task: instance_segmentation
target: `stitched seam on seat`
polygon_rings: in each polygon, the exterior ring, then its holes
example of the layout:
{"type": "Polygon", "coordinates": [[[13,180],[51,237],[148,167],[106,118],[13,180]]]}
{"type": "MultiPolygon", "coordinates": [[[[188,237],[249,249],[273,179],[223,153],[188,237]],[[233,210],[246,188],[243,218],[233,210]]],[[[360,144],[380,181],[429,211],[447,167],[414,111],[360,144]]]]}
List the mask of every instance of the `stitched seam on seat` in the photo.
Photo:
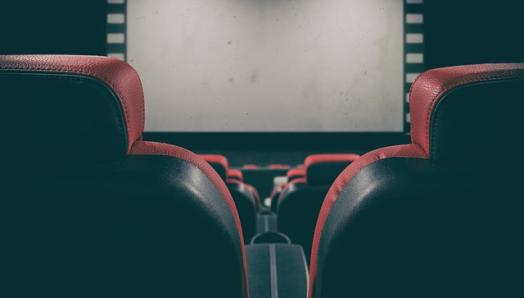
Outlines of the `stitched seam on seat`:
{"type": "MultiPolygon", "coordinates": [[[[442,90],[432,99],[430,104],[426,112],[425,133],[425,137],[424,142],[427,142],[427,144],[423,144],[422,149],[425,151],[424,148],[427,146],[429,152],[430,141],[430,131],[431,115],[435,106],[437,102],[441,99],[448,93],[460,87],[464,87],[468,85],[473,83],[501,81],[503,80],[524,78],[524,75],[517,72],[510,71],[496,75],[484,74],[480,73],[475,77],[461,80],[457,81],[446,87],[442,90]]],[[[429,156],[430,152],[425,153],[429,156]]]]}

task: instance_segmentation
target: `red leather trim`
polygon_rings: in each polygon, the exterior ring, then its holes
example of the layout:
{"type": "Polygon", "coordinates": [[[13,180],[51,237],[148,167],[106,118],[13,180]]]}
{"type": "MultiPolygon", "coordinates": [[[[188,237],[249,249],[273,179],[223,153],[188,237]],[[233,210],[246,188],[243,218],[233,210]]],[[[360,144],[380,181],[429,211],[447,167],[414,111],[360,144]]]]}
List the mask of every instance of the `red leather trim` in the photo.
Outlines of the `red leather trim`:
{"type": "Polygon", "coordinates": [[[312,166],[317,164],[334,163],[347,163],[348,165],[358,159],[360,156],[356,154],[314,154],[316,155],[311,155],[306,158],[304,162],[304,168],[306,181],[310,174],[312,166]]]}
{"type": "Polygon", "coordinates": [[[226,180],[228,184],[234,184],[241,185],[247,189],[251,194],[256,203],[258,208],[262,207],[261,206],[261,203],[258,192],[252,185],[244,183],[245,182],[232,178],[234,179],[230,178],[226,180]]]}
{"type": "Polygon", "coordinates": [[[249,190],[252,194],[257,203],[258,207],[261,207],[262,203],[261,204],[260,196],[258,192],[254,186],[250,184],[245,184],[245,185],[249,190]]]}
{"type": "Polygon", "coordinates": [[[229,169],[227,173],[228,177],[228,179],[234,179],[239,181],[243,181],[244,179],[242,171],[238,169],[229,169]]]}
{"type": "Polygon", "coordinates": [[[235,178],[227,178],[226,181],[228,183],[244,184],[242,183],[244,182],[235,178]]]}
{"type": "Polygon", "coordinates": [[[282,187],[278,200],[281,200],[281,198],[286,192],[288,188],[295,184],[306,184],[306,178],[304,177],[300,177],[302,178],[297,178],[293,180],[288,182],[285,186],[282,187]]]}
{"type": "Polygon", "coordinates": [[[295,178],[291,180],[287,183],[285,187],[286,187],[291,184],[301,184],[299,183],[305,184],[307,183],[306,178],[307,177],[298,177],[296,178],[295,178]]]}
{"type": "Polygon", "coordinates": [[[270,164],[268,167],[271,169],[289,169],[289,165],[281,164],[270,164]]]}
{"type": "Polygon", "coordinates": [[[245,169],[257,169],[258,167],[257,165],[253,164],[246,164],[242,167],[245,169]]]}
{"type": "Polygon", "coordinates": [[[283,190],[285,186],[279,186],[275,188],[274,188],[271,193],[270,196],[272,198],[274,198],[275,195],[283,190]]]}
{"type": "Polygon", "coordinates": [[[320,238],[326,221],[330,211],[342,190],[360,170],[367,166],[372,164],[377,161],[384,159],[395,157],[416,158],[428,158],[423,149],[416,145],[412,144],[408,145],[403,145],[387,147],[379,149],[369,152],[350,164],[337,178],[330,188],[328,192],[321,208],[315,229],[312,248],[310,267],[310,282],[309,297],[312,298],[313,288],[315,277],[317,270],[317,257],[320,238]]]}
{"type": "Polygon", "coordinates": [[[306,173],[306,171],[304,167],[298,168],[299,167],[288,170],[287,175],[288,180],[290,181],[296,178],[298,178],[305,177],[306,173]]]}
{"type": "Polygon", "coordinates": [[[244,183],[243,182],[236,179],[228,179],[227,178],[226,183],[231,184],[244,185],[244,183]]]}
{"type": "Polygon", "coordinates": [[[97,79],[108,85],[118,97],[121,103],[126,122],[128,137],[128,151],[132,149],[133,143],[141,138],[144,128],[144,99],[142,85],[139,77],[136,71],[128,64],[120,60],[114,58],[90,56],[46,55],[0,55],[0,70],[4,71],[21,72],[31,72],[55,74],[59,73],[64,74],[74,74],[92,77],[97,79]]]}
{"type": "Polygon", "coordinates": [[[454,89],[473,84],[484,82],[515,79],[524,77],[524,64],[484,64],[480,65],[473,65],[453,67],[441,68],[428,71],[423,74],[413,83],[410,95],[411,131],[412,142],[419,145],[427,153],[429,153],[430,128],[430,124],[432,112],[437,103],[448,93],[454,89]]]}
{"type": "Polygon", "coordinates": [[[312,165],[322,163],[343,162],[345,161],[352,162],[360,157],[356,154],[314,154],[316,155],[311,155],[306,158],[304,162],[304,167],[306,171],[312,165]]]}
{"type": "Polygon", "coordinates": [[[204,155],[200,155],[203,159],[207,161],[208,163],[217,164],[221,165],[225,170],[226,174],[228,172],[229,168],[229,164],[227,159],[225,156],[216,154],[202,154],[204,155]]]}
{"type": "MultiPolygon", "coordinates": [[[[229,206],[237,228],[240,239],[244,263],[244,281],[246,292],[247,290],[247,265],[242,228],[239,215],[233,199],[226,185],[222,179],[211,166],[209,163],[200,156],[183,148],[177,146],[166,144],[153,142],[137,141],[132,148],[129,155],[163,155],[170,156],[189,162],[204,172],[222,195],[229,206]]],[[[248,297],[247,292],[244,297],[248,297]]]]}

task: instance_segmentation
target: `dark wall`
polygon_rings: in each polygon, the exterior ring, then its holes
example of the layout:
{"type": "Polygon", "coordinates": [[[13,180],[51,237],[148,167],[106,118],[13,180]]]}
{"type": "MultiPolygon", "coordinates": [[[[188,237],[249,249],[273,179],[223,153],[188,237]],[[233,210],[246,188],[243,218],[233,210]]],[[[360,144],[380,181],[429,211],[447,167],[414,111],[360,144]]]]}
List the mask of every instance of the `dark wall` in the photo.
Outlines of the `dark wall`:
{"type": "Polygon", "coordinates": [[[504,0],[490,1],[468,0],[425,0],[426,65],[428,69],[443,66],[497,62],[524,62],[524,41],[522,37],[524,26],[523,0],[504,0]]]}
{"type": "Polygon", "coordinates": [[[0,54],[82,54],[105,55],[106,0],[29,0],[25,1],[15,0],[3,0],[0,6],[1,15],[0,22],[0,54]]]}
{"type": "MultiPolygon", "coordinates": [[[[521,8],[520,0],[479,1],[475,0],[425,0],[426,63],[429,68],[451,65],[492,62],[524,61],[524,40],[521,36],[524,25],[524,12],[521,8]]],[[[106,0],[33,0],[21,1],[3,1],[0,7],[2,14],[0,21],[0,53],[54,53],[77,54],[97,54],[101,55],[105,53],[105,18],[106,0]]]]}

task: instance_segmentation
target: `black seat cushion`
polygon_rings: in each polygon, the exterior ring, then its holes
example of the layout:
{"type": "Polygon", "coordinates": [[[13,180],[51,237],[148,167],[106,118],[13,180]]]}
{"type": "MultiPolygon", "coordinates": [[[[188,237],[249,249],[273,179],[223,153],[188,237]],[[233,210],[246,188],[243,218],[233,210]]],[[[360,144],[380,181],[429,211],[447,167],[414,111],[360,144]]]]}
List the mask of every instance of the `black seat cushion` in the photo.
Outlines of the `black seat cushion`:
{"type": "Polygon", "coordinates": [[[57,175],[57,179],[39,178],[37,182],[12,184],[0,201],[0,214],[2,242],[1,267],[3,285],[0,290],[4,297],[22,296],[77,297],[158,296],[211,297],[219,293],[225,297],[243,297],[243,263],[240,240],[228,206],[206,174],[188,162],[167,156],[132,156],[112,165],[57,175]]]}

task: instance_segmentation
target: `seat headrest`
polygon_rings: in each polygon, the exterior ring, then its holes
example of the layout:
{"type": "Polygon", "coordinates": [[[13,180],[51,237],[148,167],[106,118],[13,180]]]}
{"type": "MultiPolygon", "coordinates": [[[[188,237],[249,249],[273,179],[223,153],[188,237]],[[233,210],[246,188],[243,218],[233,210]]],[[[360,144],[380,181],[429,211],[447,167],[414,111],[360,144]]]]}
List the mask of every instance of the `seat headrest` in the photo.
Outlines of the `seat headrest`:
{"type": "Polygon", "coordinates": [[[308,185],[314,186],[325,185],[331,185],[339,174],[350,164],[360,157],[356,154],[317,154],[308,156],[305,160],[304,165],[306,174],[305,177],[308,185]]]}
{"type": "Polygon", "coordinates": [[[244,179],[242,171],[238,169],[229,169],[227,174],[228,178],[229,179],[238,181],[242,182],[244,179]]]}
{"type": "Polygon", "coordinates": [[[514,141],[522,132],[521,118],[524,104],[524,64],[483,64],[435,69],[422,74],[414,83],[410,94],[411,132],[412,142],[422,148],[431,160],[444,164],[462,167],[479,166],[486,167],[485,156],[510,149],[515,152],[520,152],[522,148],[520,141],[514,141]]]}
{"type": "Polygon", "coordinates": [[[39,162],[53,164],[74,162],[97,164],[113,161],[123,157],[129,152],[135,141],[141,138],[144,128],[144,102],[142,86],[138,75],[134,69],[126,63],[117,59],[105,57],[52,55],[0,55],[0,80],[4,109],[9,111],[8,121],[12,123],[13,135],[17,136],[18,155],[39,153],[39,162]]]}
{"type": "Polygon", "coordinates": [[[225,156],[216,154],[205,154],[200,156],[205,160],[211,165],[224,181],[226,181],[228,177],[229,165],[227,158],[225,156]]]}
{"type": "Polygon", "coordinates": [[[291,181],[297,178],[302,178],[306,176],[306,172],[304,166],[298,166],[300,167],[293,168],[289,170],[288,169],[287,175],[288,181],[291,181]]]}

